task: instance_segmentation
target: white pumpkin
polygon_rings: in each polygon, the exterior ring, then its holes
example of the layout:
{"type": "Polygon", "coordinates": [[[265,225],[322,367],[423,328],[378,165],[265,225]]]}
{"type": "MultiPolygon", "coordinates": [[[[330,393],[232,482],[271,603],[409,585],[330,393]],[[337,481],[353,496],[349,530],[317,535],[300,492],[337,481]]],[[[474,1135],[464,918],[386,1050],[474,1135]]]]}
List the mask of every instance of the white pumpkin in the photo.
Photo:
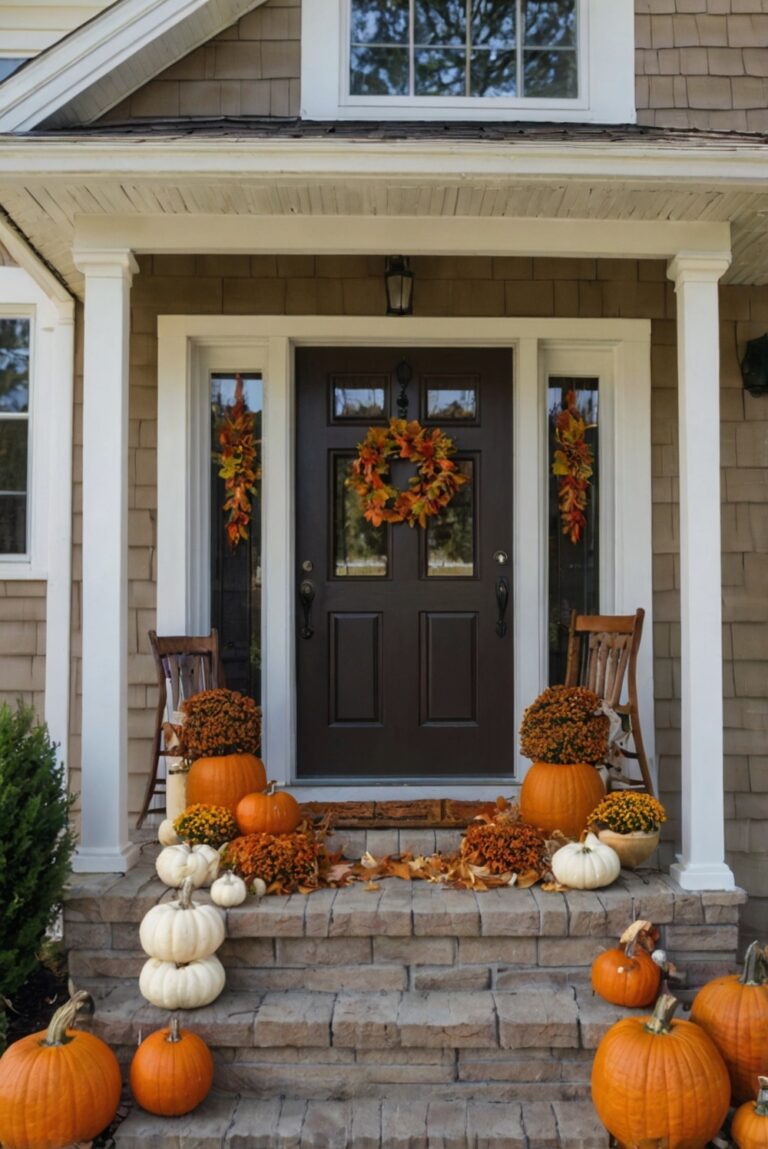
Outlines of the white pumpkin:
{"type": "Polygon", "coordinates": [[[201,852],[202,847],[192,847],[184,843],[163,848],[156,860],[156,871],[161,880],[167,885],[174,888],[180,888],[187,878],[191,878],[195,889],[202,886],[209,877],[210,859],[201,852]]]}
{"type": "Polygon", "coordinates": [[[251,891],[257,898],[259,900],[267,894],[267,887],[266,882],[262,879],[257,877],[252,880],[251,887],[251,891]]]}
{"type": "Polygon", "coordinates": [[[178,844],[180,840],[174,828],[173,820],[166,819],[161,822],[158,831],[158,840],[161,845],[168,846],[178,844]]]}
{"type": "Polygon", "coordinates": [[[166,1010],[199,1008],[213,1002],[223,990],[225,983],[225,973],[223,965],[214,954],[206,958],[183,965],[151,958],[143,965],[139,980],[140,993],[152,1004],[166,1010]]]}
{"type": "Polygon", "coordinates": [[[191,900],[192,882],[189,878],[184,881],[178,901],[158,904],[150,909],[140,924],[140,943],[146,954],[150,957],[169,962],[186,963],[208,957],[216,951],[225,939],[223,915],[212,905],[197,905],[191,900]]]}
{"type": "Polygon", "coordinates": [[[210,895],[213,902],[218,906],[228,908],[242,904],[245,900],[247,895],[247,887],[242,878],[229,871],[225,871],[222,876],[216,879],[211,886],[210,895]]]}
{"type": "Polygon", "coordinates": [[[202,844],[193,846],[193,851],[198,853],[207,860],[208,867],[208,871],[205,879],[203,885],[208,886],[216,879],[220,868],[221,858],[219,851],[206,844],[202,844]]]}
{"type": "Polygon", "coordinates": [[[613,882],[620,874],[621,864],[618,854],[610,847],[601,842],[594,834],[588,833],[583,842],[569,843],[557,850],[552,859],[552,872],[558,882],[574,889],[593,889],[606,886],[613,882]]]}

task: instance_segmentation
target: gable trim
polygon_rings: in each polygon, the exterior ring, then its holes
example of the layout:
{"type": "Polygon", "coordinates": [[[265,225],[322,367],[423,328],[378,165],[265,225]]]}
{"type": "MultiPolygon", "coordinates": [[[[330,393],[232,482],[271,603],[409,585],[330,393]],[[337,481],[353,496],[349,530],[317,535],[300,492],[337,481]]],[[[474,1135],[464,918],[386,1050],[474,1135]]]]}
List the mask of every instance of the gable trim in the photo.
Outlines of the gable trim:
{"type": "Polygon", "coordinates": [[[120,0],[34,59],[0,86],[0,132],[29,132],[44,123],[58,126],[92,123],[127,96],[237,20],[241,15],[263,4],[266,0],[120,0]]]}

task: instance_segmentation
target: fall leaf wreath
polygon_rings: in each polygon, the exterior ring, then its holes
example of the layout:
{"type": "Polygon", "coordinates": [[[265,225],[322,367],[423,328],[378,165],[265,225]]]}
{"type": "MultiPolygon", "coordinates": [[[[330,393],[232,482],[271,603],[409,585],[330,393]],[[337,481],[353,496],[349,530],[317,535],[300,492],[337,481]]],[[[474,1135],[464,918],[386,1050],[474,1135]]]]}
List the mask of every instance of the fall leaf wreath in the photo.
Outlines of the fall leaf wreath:
{"type": "Polygon", "coordinates": [[[554,416],[554,430],[556,446],[552,466],[552,474],[559,478],[558,493],[563,535],[567,535],[572,543],[577,544],[581,539],[587,522],[585,512],[588,500],[588,490],[593,472],[594,456],[591,446],[586,442],[585,433],[596,424],[587,424],[576,403],[576,391],[568,390],[561,411],[554,416]]]}
{"type": "Polygon", "coordinates": [[[459,489],[470,480],[461,473],[451,456],[457,451],[454,442],[438,428],[425,428],[419,422],[393,418],[387,426],[370,427],[364,439],[358,446],[358,455],[352,464],[352,473],[346,480],[348,487],[357,493],[362,503],[365,519],[377,527],[384,522],[426,526],[428,520],[450,504],[459,489]],[[390,461],[397,458],[417,464],[417,473],[410,478],[408,490],[400,490],[391,482],[390,461]]]}

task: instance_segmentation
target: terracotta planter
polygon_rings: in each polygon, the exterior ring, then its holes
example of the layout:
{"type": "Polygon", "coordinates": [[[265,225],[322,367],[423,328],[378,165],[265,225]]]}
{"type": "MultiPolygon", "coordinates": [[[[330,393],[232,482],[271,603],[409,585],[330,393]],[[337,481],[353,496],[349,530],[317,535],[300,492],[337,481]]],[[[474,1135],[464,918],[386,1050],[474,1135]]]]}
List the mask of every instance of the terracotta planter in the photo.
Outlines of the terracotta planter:
{"type": "Polygon", "coordinates": [[[604,786],[601,778],[594,766],[583,763],[565,765],[535,762],[526,775],[520,792],[520,807],[523,820],[550,833],[558,829],[569,838],[577,839],[585,828],[588,817],[605,796],[604,786]]]}
{"type": "Polygon", "coordinates": [[[598,838],[617,852],[620,858],[622,867],[633,869],[643,864],[648,859],[658,846],[660,834],[659,830],[651,832],[638,831],[622,834],[608,829],[598,830],[598,838]]]}

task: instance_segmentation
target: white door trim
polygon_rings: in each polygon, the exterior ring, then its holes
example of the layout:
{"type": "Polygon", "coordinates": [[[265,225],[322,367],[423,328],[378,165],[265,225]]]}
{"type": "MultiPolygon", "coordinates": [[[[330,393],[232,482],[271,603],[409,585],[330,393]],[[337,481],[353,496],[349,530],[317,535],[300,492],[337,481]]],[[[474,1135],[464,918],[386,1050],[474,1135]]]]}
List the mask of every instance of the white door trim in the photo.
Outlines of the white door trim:
{"type": "MultiPolygon", "coordinates": [[[[211,365],[264,373],[264,488],[263,634],[265,754],[270,776],[287,783],[295,780],[296,715],[294,555],[294,416],[293,349],[296,345],[507,346],[514,351],[514,501],[515,719],[546,683],[546,425],[542,362],[557,363],[568,346],[591,375],[590,360],[604,364],[607,412],[613,392],[613,425],[602,438],[612,457],[600,458],[607,474],[613,473],[617,495],[611,520],[600,524],[613,540],[613,564],[608,554],[601,590],[608,597],[602,609],[627,613],[644,604],[647,623],[641,655],[645,727],[653,756],[652,692],[646,697],[652,674],[650,435],[650,321],[644,320],[503,319],[277,316],[194,316],[159,317],[157,632],[188,633],[207,629],[211,623],[200,591],[200,557],[191,551],[201,510],[193,505],[195,458],[194,386],[211,365]],[[630,501],[632,532],[621,529],[630,501]],[[532,419],[538,433],[529,433],[532,419]]],[[[457,790],[452,786],[387,786],[387,796],[436,796],[457,790]]],[[[335,796],[361,798],[381,795],[382,786],[345,786],[332,782],[335,796]]],[[[467,796],[494,797],[500,785],[463,787],[467,796]]],[[[302,798],[327,797],[328,785],[302,786],[302,798]]],[[[528,765],[519,759],[520,778],[528,765]]]]}

